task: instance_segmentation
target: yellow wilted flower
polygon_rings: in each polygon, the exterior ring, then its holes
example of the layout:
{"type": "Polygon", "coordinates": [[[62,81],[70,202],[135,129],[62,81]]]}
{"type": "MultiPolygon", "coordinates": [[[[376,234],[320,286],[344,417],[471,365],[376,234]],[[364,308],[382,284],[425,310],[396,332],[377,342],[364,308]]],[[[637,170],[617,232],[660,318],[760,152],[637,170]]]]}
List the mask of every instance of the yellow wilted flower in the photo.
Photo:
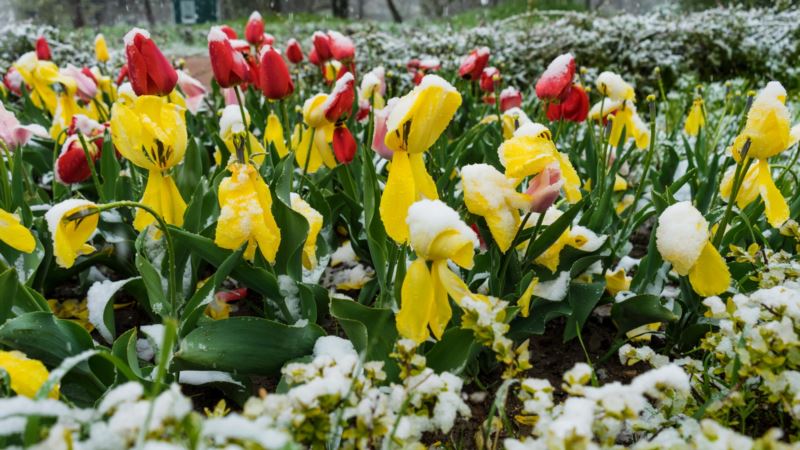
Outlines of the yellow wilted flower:
{"type": "Polygon", "coordinates": [[[709,240],[708,223],[699,211],[689,202],[680,202],[670,206],[664,210],[659,218],[656,234],[656,242],[659,252],[664,260],[670,263],[678,274],[684,276],[688,275],[693,289],[700,295],[706,297],[720,294],[726,291],[730,284],[731,278],[726,262],[709,240]]]}
{"type": "Polygon", "coordinates": [[[417,343],[425,341],[430,335],[428,326],[436,338],[440,339],[452,314],[448,299],[448,295],[458,303],[470,292],[461,279],[448,268],[448,260],[452,260],[455,264],[468,269],[473,266],[474,247],[478,245],[477,236],[459,217],[455,211],[441,201],[428,199],[416,202],[409,208],[407,216],[411,248],[416,252],[417,258],[408,268],[401,290],[401,307],[397,315],[397,328],[401,336],[411,339],[417,343]]]}
{"type": "MultiPolygon", "coordinates": [[[[534,263],[545,267],[554,273],[557,269],[560,262],[560,254],[564,247],[568,245],[581,251],[590,252],[595,251],[601,247],[605,242],[606,236],[599,236],[591,230],[582,226],[576,226],[574,227],[567,227],[553,244],[541,254],[534,259],[534,263]]],[[[563,215],[563,212],[554,207],[550,207],[545,213],[542,223],[544,225],[550,225],[563,215]]],[[[525,224],[525,229],[532,228],[539,219],[539,213],[532,213],[530,220],[525,224]]],[[[526,241],[516,247],[522,252],[526,250],[530,242],[526,241]]]]}
{"type": "Polygon", "coordinates": [[[402,243],[408,241],[409,233],[405,220],[410,206],[421,198],[438,199],[435,183],[426,169],[422,154],[430,148],[449,124],[462,101],[461,96],[455,88],[437,75],[426,75],[418,86],[396,102],[386,122],[387,130],[384,140],[386,147],[394,152],[391,167],[380,205],[380,214],[388,235],[397,242],[402,243]]]}
{"type": "Polygon", "coordinates": [[[512,138],[503,142],[498,150],[498,154],[501,162],[504,166],[506,176],[513,178],[522,178],[535,175],[541,172],[552,163],[557,163],[564,181],[563,187],[568,201],[574,203],[581,199],[580,187],[581,183],[577,173],[571,163],[568,157],[557,150],[549,130],[543,125],[536,123],[531,123],[522,126],[515,132],[512,138]]]}
{"type": "Polygon", "coordinates": [[[275,113],[271,112],[268,117],[265,129],[265,142],[267,147],[271,144],[273,145],[281,158],[285,157],[288,153],[288,151],[284,137],[283,127],[279,119],[275,113]]]}
{"type": "Polygon", "coordinates": [[[228,105],[224,109],[219,121],[220,129],[220,136],[225,144],[228,151],[231,155],[237,155],[237,149],[242,150],[245,161],[238,161],[244,163],[252,157],[248,152],[248,147],[245,138],[249,139],[250,143],[249,148],[253,155],[252,160],[255,164],[260,165],[263,161],[265,157],[265,151],[258,138],[248,131],[251,119],[249,113],[245,109],[245,116],[247,123],[243,123],[241,111],[238,105],[228,105]]]}
{"type": "Polygon", "coordinates": [[[77,323],[90,332],[94,330],[94,325],[89,321],[88,300],[85,298],[81,300],[75,299],[69,299],[62,301],[54,299],[48,299],[47,302],[54,315],[60,319],[71,320],[77,323]]]}
{"type": "MultiPolygon", "coordinates": [[[[746,142],[751,142],[746,157],[757,159],[756,163],[749,168],[736,198],[738,208],[744,208],[760,195],[765,205],[766,218],[773,227],[780,227],[789,217],[789,208],[785,199],[773,181],[767,158],[778,154],[797,143],[800,138],[800,124],[790,128],[789,109],[785,106],[786,92],[780,83],[772,81],[756,97],[749,111],[744,129],[736,138],[730,150],[736,162],[741,162],[741,152],[746,142]]],[[[724,176],[720,189],[722,197],[730,201],[735,171],[734,166],[724,176]]]]}
{"type": "Polygon", "coordinates": [[[303,266],[307,269],[313,269],[316,265],[317,261],[316,256],[316,241],[323,224],[323,217],[318,211],[313,208],[297,194],[291,192],[291,208],[302,215],[308,223],[309,229],[307,237],[304,245],[303,254],[303,266]]]}
{"type": "Polygon", "coordinates": [[[272,200],[269,188],[252,164],[233,163],[229,167],[231,175],[220,182],[218,195],[220,207],[220,212],[215,237],[215,244],[222,248],[234,250],[247,243],[244,255],[245,259],[253,261],[257,246],[267,261],[273,264],[281,241],[280,231],[271,212],[272,200]]]}
{"type": "Polygon", "coordinates": [[[508,178],[492,166],[485,164],[475,164],[462,167],[461,174],[465,205],[471,213],[484,217],[496,242],[501,251],[505,252],[511,245],[521,221],[519,211],[528,207],[530,199],[527,195],[517,192],[516,187],[520,180],[508,178]]]}
{"type": "Polygon", "coordinates": [[[95,36],[94,43],[95,54],[97,61],[102,62],[107,62],[109,59],[109,54],[104,34],[100,33],[95,36]]]}
{"type": "Polygon", "coordinates": [[[50,135],[53,140],[62,144],[67,137],[61,133],[65,130],[68,129],[72,122],[73,117],[78,114],[84,115],[93,119],[97,119],[97,115],[81,107],[78,103],[73,93],[63,92],[58,94],[56,106],[53,116],[53,122],[50,131],[50,135]]]}
{"type": "Polygon", "coordinates": [[[45,109],[52,114],[55,112],[57,104],[57,94],[53,86],[55,84],[60,84],[62,89],[72,94],[76,93],[77,87],[75,80],[60,73],[58,66],[53,62],[39,60],[34,52],[28,52],[21,56],[14,64],[14,66],[24,81],[31,88],[31,99],[36,108],[45,109]]]}
{"type": "MultiPolygon", "coordinates": [[[[41,361],[29,358],[24,354],[18,351],[0,351],[0,366],[8,375],[10,379],[11,389],[20,396],[34,398],[39,390],[45,383],[49,377],[49,373],[47,369],[41,361]]],[[[54,386],[48,396],[57,400],[59,394],[58,386],[54,386]]]]}
{"type": "Polygon", "coordinates": [[[51,207],[45,215],[49,232],[53,241],[53,250],[56,261],[59,266],[66,268],[72,267],[77,257],[94,251],[94,247],[86,243],[96,231],[100,215],[94,212],[97,207],[94,203],[81,199],[68,199],[51,207]]]}
{"type": "Polygon", "coordinates": [[[622,102],[627,100],[632,101],[635,99],[635,93],[633,87],[629,84],[619,75],[613,72],[605,71],[598,76],[595,83],[600,93],[607,97],[613,101],[618,101],[622,102]]]}
{"type": "Polygon", "coordinates": [[[701,128],[705,126],[705,122],[704,103],[702,98],[696,98],[693,103],[685,123],[685,132],[691,136],[696,136],[701,128]]]}
{"type": "Polygon", "coordinates": [[[618,101],[605,99],[595,104],[589,112],[589,118],[593,120],[602,121],[612,120],[612,125],[608,141],[612,147],[618,146],[624,129],[626,140],[631,138],[635,140],[637,148],[642,149],[648,147],[650,140],[650,130],[638,114],[634,103],[629,100],[618,101]]]}
{"type": "Polygon", "coordinates": [[[21,224],[19,217],[0,208],[0,241],[21,252],[30,253],[35,249],[36,243],[32,234],[28,228],[21,224]]]}
{"type": "MultiPolygon", "coordinates": [[[[146,95],[132,98],[122,95],[112,108],[112,115],[110,123],[112,137],[117,150],[132,163],[149,171],[148,179],[141,203],[151,208],[169,224],[181,226],[186,206],[172,177],[168,174],[168,170],[181,162],[184,156],[187,144],[187,134],[183,108],[169,102],[163,97],[146,95]]],[[[154,217],[138,208],[133,222],[134,228],[140,231],[155,221],[154,217]]]]}
{"type": "Polygon", "coordinates": [[[613,272],[607,272],[605,275],[606,285],[606,289],[612,296],[616,296],[620,292],[630,290],[630,286],[632,281],[632,278],[626,275],[624,268],[620,268],[613,272]]]}

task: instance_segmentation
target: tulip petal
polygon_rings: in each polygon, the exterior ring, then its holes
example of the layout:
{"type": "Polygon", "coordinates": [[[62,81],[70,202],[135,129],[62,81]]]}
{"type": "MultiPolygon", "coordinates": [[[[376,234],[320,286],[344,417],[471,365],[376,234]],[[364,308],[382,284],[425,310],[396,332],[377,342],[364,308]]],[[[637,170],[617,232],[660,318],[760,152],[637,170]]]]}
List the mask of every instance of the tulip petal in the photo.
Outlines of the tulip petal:
{"type": "Polygon", "coordinates": [[[407,242],[409,233],[406,218],[409,207],[416,201],[416,191],[413,174],[408,153],[403,151],[397,151],[394,155],[385,188],[380,202],[380,215],[389,236],[398,243],[407,242]]]}
{"type": "Polygon", "coordinates": [[[471,296],[468,286],[454,273],[449,268],[446,260],[440,260],[433,263],[432,270],[436,275],[438,280],[445,289],[448,295],[454,300],[456,304],[460,305],[463,298],[471,296]]]}
{"type": "MultiPolygon", "coordinates": [[[[430,272],[433,285],[433,301],[430,305],[430,311],[429,324],[432,332],[436,339],[440,340],[452,315],[452,311],[449,302],[447,290],[440,278],[440,271],[434,270],[430,272]]],[[[436,262],[441,264],[441,261],[436,262]]]]}
{"type": "MultiPolygon", "coordinates": [[[[165,222],[171,225],[182,226],[186,205],[172,177],[159,171],[150,171],[141,202],[143,204],[150,207],[163,218],[165,222]]],[[[133,225],[136,230],[141,231],[154,222],[155,218],[149,213],[141,209],[137,209],[133,225]]]]}
{"type": "Polygon", "coordinates": [[[561,175],[564,180],[564,191],[568,202],[575,203],[581,199],[582,197],[580,190],[581,182],[578,174],[571,163],[568,157],[561,152],[555,151],[554,155],[559,165],[561,171],[561,175]]]}
{"type": "Polygon", "coordinates": [[[429,337],[428,324],[430,320],[431,306],[435,301],[433,279],[424,259],[416,259],[409,267],[403,282],[401,290],[401,307],[396,316],[396,323],[399,334],[405,338],[411,339],[418,344],[424,341],[429,337]]]}
{"type": "Polygon", "coordinates": [[[272,113],[268,116],[265,134],[267,145],[272,144],[275,148],[281,158],[285,157],[288,152],[284,138],[283,129],[280,121],[275,113],[272,113]]]}
{"type": "Polygon", "coordinates": [[[696,293],[704,297],[719,295],[726,291],[730,285],[731,279],[730,273],[724,259],[710,242],[707,242],[701,252],[700,256],[695,264],[691,269],[689,273],[689,281],[696,293]]]}
{"type": "Polygon", "coordinates": [[[8,245],[21,252],[30,253],[35,249],[36,243],[32,234],[28,228],[22,225],[16,216],[1,209],[0,210],[0,239],[8,245]]]}
{"type": "Polygon", "coordinates": [[[527,287],[518,300],[517,304],[520,308],[520,314],[524,317],[528,317],[530,310],[530,304],[534,289],[538,283],[538,278],[534,277],[530,282],[527,287]]]}
{"type": "Polygon", "coordinates": [[[424,198],[435,200],[439,198],[435,183],[426,169],[423,157],[421,153],[409,154],[408,156],[414,180],[414,185],[416,190],[416,194],[417,199],[424,198]]]}
{"type": "Polygon", "coordinates": [[[790,212],[789,207],[785,199],[773,181],[769,165],[765,159],[758,162],[758,178],[757,180],[759,193],[765,204],[765,212],[770,225],[777,228],[789,219],[790,212]]]}
{"type": "Polygon", "coordinates": [[[557,161],[555,145],[548,139],[537,136],[524,135],[518,136],[504,142],[501,146],[498,151],[500,159],[504,166],[506,176],[513,178],[522,178],[536,174],[540,172],[551,163],[557,161]]]}

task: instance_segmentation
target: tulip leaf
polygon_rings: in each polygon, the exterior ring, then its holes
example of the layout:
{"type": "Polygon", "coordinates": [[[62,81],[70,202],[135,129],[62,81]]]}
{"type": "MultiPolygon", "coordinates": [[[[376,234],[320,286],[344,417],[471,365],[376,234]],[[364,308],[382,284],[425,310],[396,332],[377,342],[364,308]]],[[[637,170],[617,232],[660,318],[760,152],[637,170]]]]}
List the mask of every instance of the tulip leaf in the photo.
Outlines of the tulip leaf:
{"type": "Polygon", "coordinates": [[[243,247],[237,251],[232,253],[221,263],[212,277],[204,283],[202,287],[195,292],[187,303],[182,313],[183,320],[181,324],[180,335],[183,336],[194,328],[205,310],[205,306],[213,300],[214,291],[219,288],[231,272],[241,261],[241,257],[243,252],[243,247]]]}
{"type": "Polygon", "coordinates": [[[524,340],[533,334],[540,335],[545,332],[546,324],[551,320],[556,318],[570,315],[572,311],[570,303],[566,301],[560,301],[556,302],[540,298],[534,297],[531,302],[529,316],[525,317],[518,316],[511,323],[511,328],[508,336],[515,340],[524,340]]]}
{"type": "Polygon", "coordinates": [[[3,323],[11,317],[11,310],[17,294],[18,280],[16,270],[12,268],[9,268],[0,273],[0,292],[4,293],[0,299],[0,323],[3,323]]]}
{"type": "Polygon", "coordinates": [[[606,286],[605,281],[586,284],[573,282],[570,285],[567,297],[567,302],[571,305],[572,313],[567,320],[564,332],[563,340],[566,342],[576,337],[578,330],[582,329],[589,316],[602,297],[606,286]]]}
{"type": "Polygon", "coordinates": [[[100,157],[100,165],[101,187],[105,199],[110,200],[125,200],[116,198],[115,194],[121,166],[116,157],[116,151],[112,142],[111,135],[107,132],[104,137],[102,151],[100,157]]]}
{"type": "Polygon", "coordinates": [[[376,276],[382,292],[387,292],[387,280],[389,276],[387,273],[387,249],[386,244],[388,240],[383,224],[379,215],[379,209],[380,193],[375,168],[369,158],[364,158],[364,164],[362,164],[362,181],[364,193],[364,216],[367,239],[367,244],[372,265],[375,270],[376,276]]]}
{"type": "MultiPolygon", "coordinates": [[[[542,232],[531,245],[533,246],[529,251],[530,261],[532,261],[547,250],[550,246],[554,244],[558,239],[571,224],[574,219],[580,211],[584,203],[588,197],[584,197],[572,206],[542,232]]],[[[532,231],[534,227],[528,229],[532,231]]]]}
{"type": "Polygon", "coordinates": [[[477,355],[481,348],[480,344],[476,342],[472,331],[455,327],[445,330],[441,340],[436,343],[425,355],[427,360],[428,366],[437,372],[450,372],[456,374],[460,374],[466,367],[477,355]]]}
{"type": "Polygon", "coordinates": [[[624,333],[642,325],[658,322],[671,322],[680,318],[673,311],[665,307],[662,303],[660,297],[654,295],[644,294],[635,296],[621,302],[614,304],[611,311],[611,316],[620,333],[624,333]]]}
{"type": "Polygon", "coordinates": [[[276,256],[275,267],[279,274],[287,274],[295,280],[302,280],[302,260],[303,248],[308,235],[309,225],[304,216],[291,208],[290,203],[286,203],[280,198],[273,194],[273,204],[272,208],[275,220],[280,229],[281,235],[280,246],[276,256]]]}
{"type": "Polygon", "coordinates": [[[269,320],[255,317],[236,317],[203,323],[184,337],[173,359],[183,369],[206,369],[256,375],[277,375],[285,362],[310,354],[317,339],[325,334],[321,328],[313,324],[302,327],[293,327],[269,320]]]}

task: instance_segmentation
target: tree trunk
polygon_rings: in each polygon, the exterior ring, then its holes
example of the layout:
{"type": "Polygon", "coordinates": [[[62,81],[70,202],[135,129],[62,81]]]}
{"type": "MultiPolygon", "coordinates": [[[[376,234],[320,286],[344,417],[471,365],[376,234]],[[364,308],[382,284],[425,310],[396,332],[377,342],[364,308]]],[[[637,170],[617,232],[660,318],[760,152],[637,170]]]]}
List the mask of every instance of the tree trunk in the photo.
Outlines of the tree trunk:
{"type": "Polygon", "coordinates": [[[82,6],[80,0],[74,0],[74,6],[73,11],[74,11],[72,23],[75,28],[85,27],[85,20],[82,6]]]}
{"type": "Polygon", "coordinates": [[[349,0],[332,0],[332,12],[334,17],[347,19],[349,15],[349,0]]]}
{"type": "Polygon", "coordinates": [[[153,12],[152,5],[150,0],[145,0],[143,1],[144,5],[145,15],[149,25],[152,27],[155,23],[155,17],[153,12]]]}
{"type": "Polygon", "coordinates": [[[393,20],[398,23],[401,23],[403,19],[395,4],[393,0],[387,0],[387,3],[391,13],[393,20]]]}

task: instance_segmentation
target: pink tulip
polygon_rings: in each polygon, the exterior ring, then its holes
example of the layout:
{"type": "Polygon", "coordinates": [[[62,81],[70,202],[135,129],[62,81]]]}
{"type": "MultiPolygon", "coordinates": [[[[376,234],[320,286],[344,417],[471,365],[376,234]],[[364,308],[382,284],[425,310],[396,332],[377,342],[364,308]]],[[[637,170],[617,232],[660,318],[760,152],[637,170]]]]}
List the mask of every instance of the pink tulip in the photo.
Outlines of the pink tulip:
{"type": "Polygon", "coordinates": [[[0,101],[0,140],[3,141],[8,148],[12,150],[26,144],[32,136],[48,137],[47,130],[40,125],[35,124],[27,125],[21,125],[19,121],[12,112],[5,109],[4,105],[0,101]]]}
{"type": "Polygon", "coordinates": [[[77,93],[80,99],[86,102],[90,102],[97,94],[97,84],[93,76],[89,76],[86,72],[70,64],[66,68],[61,69],[61,73],[66,76],[75,80],[77,87],[77,93]]]}
{"type": "Polygon", "coordinates": [[[196,114],[200,107],[207,91],[200,81],[192,77],[182,70],[178,70],[178,85],[185,97],[186,107],[192,114],[196,114]]]}
{"type": "Polygon", "coordinates": [[[545,213],[554,203],[558,197],[564,181],[561,177],[561,172],[557,164],[551,164],[531,180],[526,193],[530,198],[529,208],[531,212],[535,212],[541,214],[545,213]]]}
{"type": "Polygon", "coordinates": [[[371,148],[383,158],[391,161],[394,152],[385,145],[385,137],[388,129],[387,126],[387,121],[390,114],[396,103],[397,99],[394,98],[389,100],[385,107],[383,109],[375,111],[374,116],[374,128],[373,139],[371,148]]]}

